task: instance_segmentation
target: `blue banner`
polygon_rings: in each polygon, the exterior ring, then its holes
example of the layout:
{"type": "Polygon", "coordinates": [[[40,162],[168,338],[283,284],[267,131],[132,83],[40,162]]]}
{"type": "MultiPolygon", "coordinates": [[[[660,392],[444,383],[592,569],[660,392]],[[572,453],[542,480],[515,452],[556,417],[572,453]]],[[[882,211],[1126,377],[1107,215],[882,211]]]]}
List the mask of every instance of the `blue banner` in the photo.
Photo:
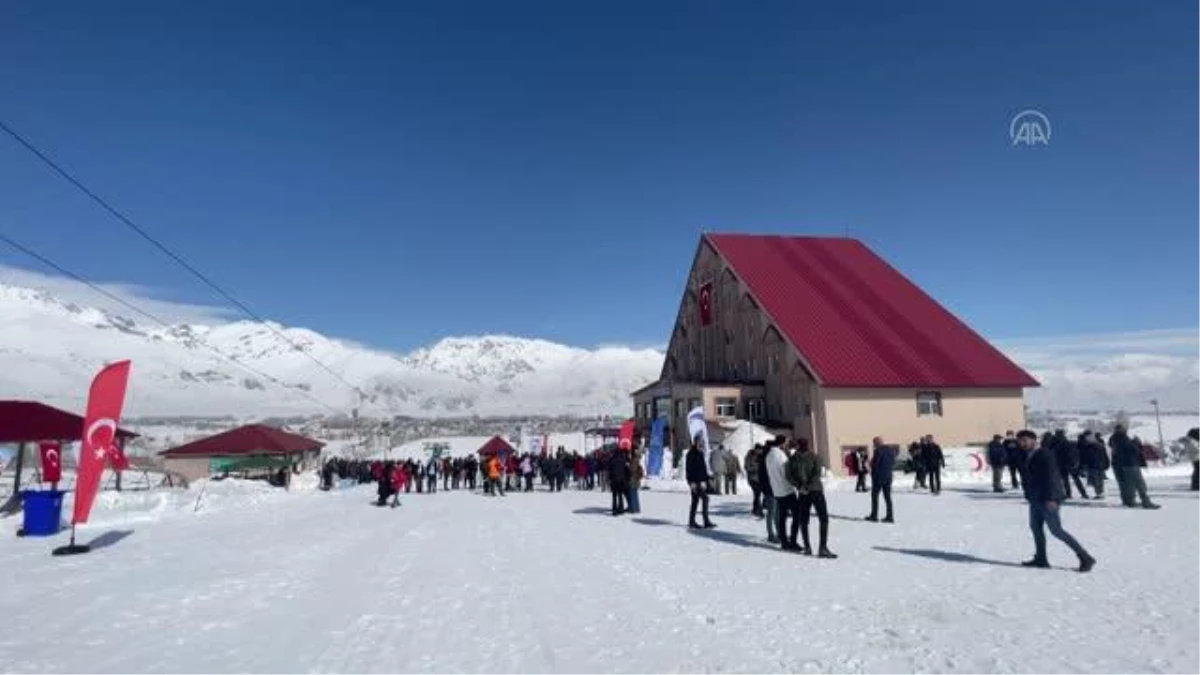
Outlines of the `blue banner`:
{"type": "Polygon", "coordinates": [[[662,467],[663,453],[664,429],[666,425],[666,420],[662,418],[657,418],[653,420],[649,445],[648,463],[647,468],[647,475],[653,477],[658,477],[662,467]]]}

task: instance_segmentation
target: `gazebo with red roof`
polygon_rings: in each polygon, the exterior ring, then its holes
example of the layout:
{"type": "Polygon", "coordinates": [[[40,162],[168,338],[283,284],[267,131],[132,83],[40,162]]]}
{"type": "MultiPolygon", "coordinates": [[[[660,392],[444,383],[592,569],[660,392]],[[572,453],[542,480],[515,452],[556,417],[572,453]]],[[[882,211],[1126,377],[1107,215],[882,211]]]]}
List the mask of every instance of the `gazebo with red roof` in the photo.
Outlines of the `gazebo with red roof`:
{"type": "MultiPolygon", "coordinates": [[[[794,436],[808,439],[835,472],[842,469],[841,455],[870,445],[874,436],[905,445],[928,433],[945,446],[985,443],[994,435],[1025,424],[1023,389],[1040,385],[1027,372],[859,240],[839,237],[730,234],[703,234],[700,239],[684,289],[659,380],[633,393],[636,417],[645,429],[654,418],[665,417],[671,429],[686,429],[687,412],[702,405],[707,419],[749,419],[772,427],[787,426],[794,436]]],[[[672,434],[677,448],[688,443],[687,434],[672,434]]],[[[1001,276],[991,279],[997,287],[1004,284],[1001,276]]]]}
{"type": "MultiPolygon", "coordinates": [[[[14,463],[14,478],[13,491],[9,499],[0,509],[0,513],[11,512],[20,508],[20,482],[24,467],[27,446],[42,441],[56,441],[67,443],[81,441],[83,434],[84,418],[76,414],[35,401],[13,400],[2,400],[0,404],[0,443],[17,445],[17,451],[14,463]]],[[[127,441],[138,436],[134,432],[124,429],[117,429],[117,442],[123,448],[127,441]]]]}
{"type": "Polygon", "coordinates": [[[510,455],[516,452],[514,447],[499,435],[495,435],[482,445],[476,453],[481,456],[486,457],[498,454],[503,455],[510,455]]]}
{"type": "Polygon", "coordinates": [[[241,459],[269,459],[281,467],[285,466],[301,471],[317,461],[324,444],[319,441],[263,424],[250,424],[185,444],[162,452],[167,469],[178,473],[191,480],[208,477],[212,472],[215,460],[241,459]]]}

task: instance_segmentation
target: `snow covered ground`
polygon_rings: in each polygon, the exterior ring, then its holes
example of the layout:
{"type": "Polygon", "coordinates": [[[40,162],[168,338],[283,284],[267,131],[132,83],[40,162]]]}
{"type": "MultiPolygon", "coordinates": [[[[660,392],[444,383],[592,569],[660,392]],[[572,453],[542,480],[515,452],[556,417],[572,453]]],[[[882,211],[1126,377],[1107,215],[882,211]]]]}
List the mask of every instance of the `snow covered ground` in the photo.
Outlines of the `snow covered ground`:
{"type": "Polygon", "coordinates": [[[571,492],[486,498],[462,492],[406,496],[400,509],[374,509],[370,487],[318,493],[306,479],[290,492],[230,480],[161,494],[105,495],[79,538],[98,547],[86,557],[53,558],[48,550],[66,540],[13,538],[14,519],[0,521],[0,565],[12,573],[0,603],[10,620],[0,635],[0,670],[8,672],[414,672],[953,672],[1196,672],[1200,667],[1197,499],[1178,467],[1155,473],[1150,485],[1162,511],[1116,508],[1113,500],[1066,505],[1064,523],[1101,561],[1088,576],[1066,569],[1075,563],[1066,549],[1051,539],[1052,571],[1026,570],[1014,565],[1032,553],[1025,510],[1016,494],[997,495],[975,484],[948,485],[940,497],[899,490],[896,525],[864,523],[869,500],[843,481],[829,486],[834,562],[805,558],[766,548],[762,523],[749,516],[747,496],[713,498],[715,530],[696,534],[685,529],[687,496],[673,492],[643,491],[641,516],[609,517],[607,494],[571,492]]]}

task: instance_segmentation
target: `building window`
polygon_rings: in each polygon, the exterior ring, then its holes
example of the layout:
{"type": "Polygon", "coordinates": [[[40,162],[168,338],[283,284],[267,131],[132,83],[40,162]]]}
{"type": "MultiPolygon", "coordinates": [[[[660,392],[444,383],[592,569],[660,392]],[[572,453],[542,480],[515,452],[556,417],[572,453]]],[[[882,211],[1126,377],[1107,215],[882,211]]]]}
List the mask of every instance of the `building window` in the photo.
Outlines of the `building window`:
{"type": "Polygon", "coordinates": [[[737,398],[729,397],[720,397],[715,399],[716,415],[719,418],[731,418],[736,417],[737,398]]]}
{"type": "Polygon", "coordinates": [[[686,400],[680,399],[675,401],[675,413],[677,417],[682,417],[686,415],[687,411],[685,408],[686,400]]]}
{"type": "Polygon", "coordinates": [[[942,405],[940,393],[934,392],[918,392],[916,399],[918,416],[942,416],[942,405]]]}
{"type": "Polygon", "coordinates": [[[777,374],[779,371],[779,359],[778,354],[773,353],[768,356],[768,370],[769,374],[777,374]]]}
{"type": "Polygon", "coordinates": [[[760,420],[764,418],[765,408],[763,399],[759,398],[749,399],[748,408],[749,416],[751,420],[760,420]]]}
{"type": "Polygon", "coordinates": [[[655,417],[666,418],[670,416],[671,400],[669,397],[659,397],[654,400],[653,406],[655,417]]]}

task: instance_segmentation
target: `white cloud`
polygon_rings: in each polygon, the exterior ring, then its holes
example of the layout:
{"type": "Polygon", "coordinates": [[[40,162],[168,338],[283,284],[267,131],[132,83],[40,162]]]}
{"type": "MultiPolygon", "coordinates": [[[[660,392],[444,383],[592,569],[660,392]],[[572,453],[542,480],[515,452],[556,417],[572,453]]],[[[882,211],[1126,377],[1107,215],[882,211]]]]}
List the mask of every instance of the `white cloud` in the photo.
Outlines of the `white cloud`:
{"type": "Polygon", "coordinates": [[[1183,411],[1200,411],[1200,331],[1189,328],[1003,340],[995,342],[998,347],[1033,374],[1042,384],[1041,388],[1030,391],[1028,399],[1034,407],[1042,409],[1111,409],[1148,410],[1152,399],[1157,399],[1164,408],[1183,411]]]}
{"type": "MultiPolygon", "coordinates": [[[[143,317],[133,316],[128,308],[99,293],[85,284],[66,277],[49,275],[19,267],[0,264],[0,284],[30,288],[46,292],[64,301],[100,309],[141,321],[143,317]]],[[[106,282],[95,282],[104,290],[170,323],[186,323],[204,325],[218,325],[228,323],[233,317],[233,312],[222,307],[175,302],[155,298],[154,290],[129,284],[106,282]]]]}

